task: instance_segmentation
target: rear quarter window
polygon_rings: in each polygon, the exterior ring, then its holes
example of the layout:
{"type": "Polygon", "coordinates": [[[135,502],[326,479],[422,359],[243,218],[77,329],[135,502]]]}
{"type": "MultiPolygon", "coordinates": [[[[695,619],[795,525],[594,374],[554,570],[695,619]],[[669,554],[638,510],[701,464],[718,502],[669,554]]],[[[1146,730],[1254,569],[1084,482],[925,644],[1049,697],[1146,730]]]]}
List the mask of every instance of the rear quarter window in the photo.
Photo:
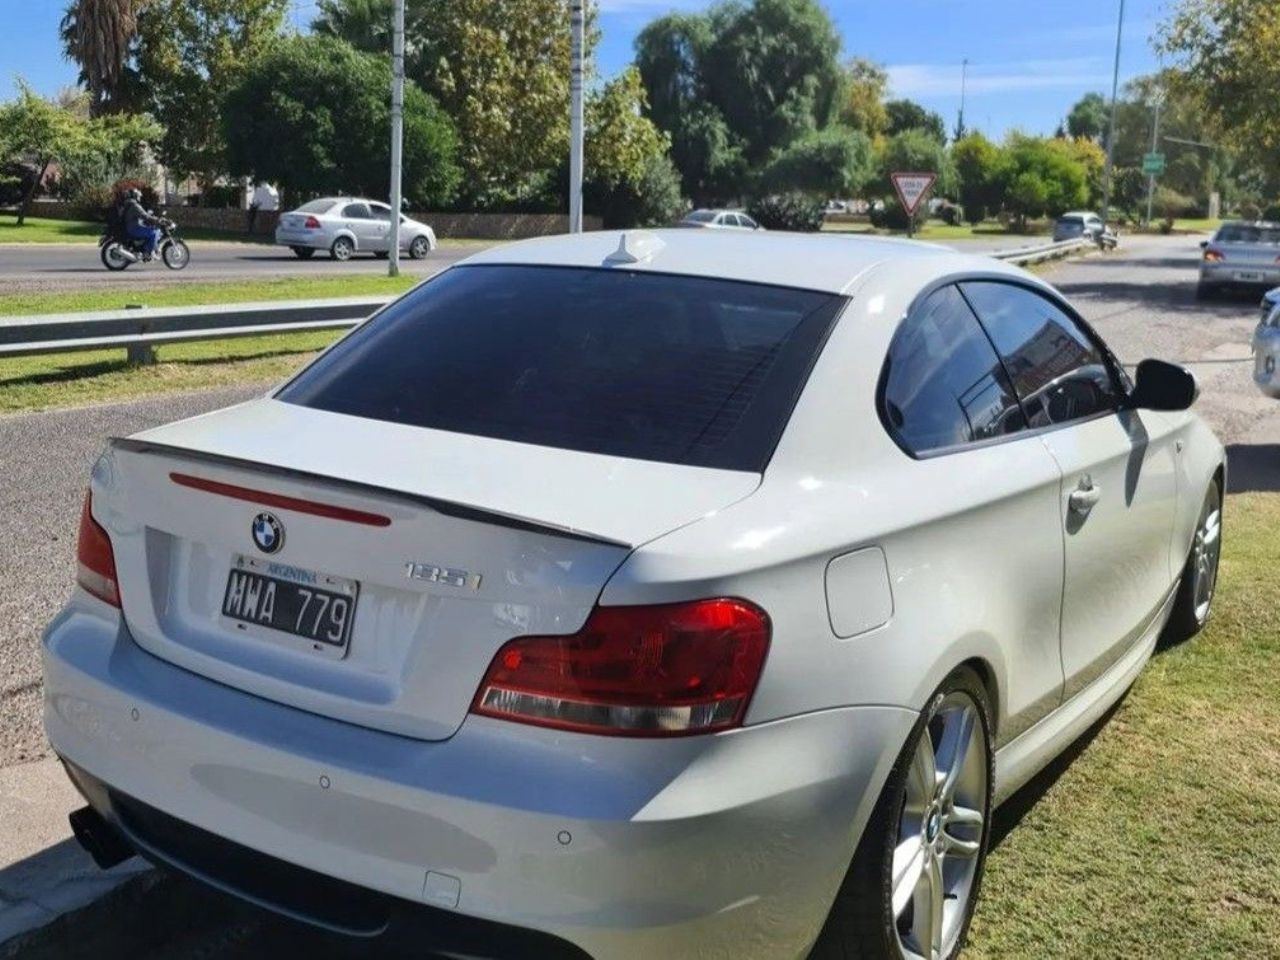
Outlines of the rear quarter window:
{"type": "Polygon", "coordinates": [[[279,400],[355,416],[558,448],[691,465],[758,471],[765,467],[829,327],[845,300],[834,294],[720,280],[605,269],[497,265],[452,268],[406,296],[324,354],[277,395],[279,400]]]}

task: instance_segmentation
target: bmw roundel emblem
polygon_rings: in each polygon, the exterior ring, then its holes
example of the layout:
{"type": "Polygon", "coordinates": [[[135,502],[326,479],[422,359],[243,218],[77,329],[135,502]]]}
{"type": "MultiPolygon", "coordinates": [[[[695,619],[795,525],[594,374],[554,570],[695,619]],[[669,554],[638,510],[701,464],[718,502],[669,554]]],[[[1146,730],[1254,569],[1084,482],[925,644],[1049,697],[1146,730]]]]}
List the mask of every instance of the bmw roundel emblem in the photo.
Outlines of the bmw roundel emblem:
{"type": "Polygon", "coordinates": [[[284,528],[280,521],[271,513],[261,512],[254,518],[251,530],[252,538],[256,546],[263,552],[269,554],[275,553],[282,547],[284,540],[284,528]]]}

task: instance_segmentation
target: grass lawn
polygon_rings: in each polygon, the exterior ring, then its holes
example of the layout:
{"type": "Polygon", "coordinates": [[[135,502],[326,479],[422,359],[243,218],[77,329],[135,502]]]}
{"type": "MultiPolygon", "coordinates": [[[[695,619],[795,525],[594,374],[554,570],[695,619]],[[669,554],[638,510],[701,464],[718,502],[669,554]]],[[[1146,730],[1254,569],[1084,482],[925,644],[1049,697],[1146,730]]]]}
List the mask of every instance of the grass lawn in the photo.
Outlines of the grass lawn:
{"type": "Polygon", "coordinates": [[[111,284],[66,291],[0,292],[0,317],[33,314],[121,309],[130,304],[140,304],[149,307],[202,305],[279,300],[306,299],[398,294],[412,287],[423,278],[404,274],[396,278],[379,275],[354,274],[328,277],[292,277],[224,282],[171,283],[127,288],[111,284]]]}
{"type": "Polygon", "coordinates": [[[278,382],[345,331],[319,331],[169,345],[157,347],[158,364],[142,367],[127,365],[124,349],[0,359],[0,414],[127,399],[132,397],[216,387],[278,382]]]}
{"type": "MultiPolygon", "coordinates": [[[[1001,235],[1038,236],[1049,232],[1049,224],[1029,223],[1027,233],[1020,234],[995,221],[987,221],[977,225],[961,224],[951,225],[938,221],[930,221],[914,234],[914,239],[933,240],[969,239],[979,237],[1001,235]]],[[[822,228],[823,232],[877,235],[906,236],[906,232],[875,228],[865,222],[825,222],[822,228]]]]}
{"type": "Polygon", "coordinates": [[[1276,576],[1276,530],[1280,528],[1280,495],[1254,493],[1228,498],[1219,594],[1211,626],[1189,644],[1157,653],[1120,706],[1069,765],[1060,762],[996,814],[995,832],[1009,831],[992,851],[966,958],[1081,957],[1256,958],[1280,956],[1280,580],[1276,576]]]}
{"type": "MultiPolygon", "coordinates": [[[[95,243],[102,234],[103,224],[97,222],[28,217],[21,227],[17,225],[15,217],[11,214],[0,215],[0,244],[95,243]]],[[[199,228],[179,228],[179,235],[186,240],[217,241],[249,243],[270,243],[270,237],[264,236],[251,239],[245,235],[199,228]]]]}

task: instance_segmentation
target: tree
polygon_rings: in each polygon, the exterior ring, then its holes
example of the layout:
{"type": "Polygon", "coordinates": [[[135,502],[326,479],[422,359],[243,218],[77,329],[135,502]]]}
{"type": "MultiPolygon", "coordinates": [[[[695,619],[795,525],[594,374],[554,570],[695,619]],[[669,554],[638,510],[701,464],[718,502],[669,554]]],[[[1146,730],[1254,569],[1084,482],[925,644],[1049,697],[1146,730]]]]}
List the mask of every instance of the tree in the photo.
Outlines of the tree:
{"type": "Polygon", "coordinates": [[[1082,138],[1059,138],[1055,137],[1046,142],[1049,148],[1057,151],[1070,160],[1079,164],[1084,174],[1086,193],[1083,205],[1092,206],[1100,204],[1102,195],[1102,181],[1105,164],[1105,151],[1096,141],[1082,138]]]}
{"type": "Polygon", "coordinates": [[[66,56],[80,66],[80,78],[91,97],[91,112],[95,116],[127,109],[129,83],[127,69],[138,28],[137,12],[140,0],[74,0],[64,14],[60,29],[66,56]]]}
{"type": "Polygon", "coordinates": [[[1172,15],[1160,28],[1157,47],[1182,69],[1170,75],[1174,88],[1196,98],[1226,138],[1240,147],[1259,168],[1280,173],[1280,101],[1275,92],[1280,89],[1280,5],[1273,0],[1179,0],[1172,15]]]}
{"type": "Polygon", "coordinates": [[[1066,132],[1073,138],[1084,138],[1097,141],[1101,140],[1107,129],[1109,116],[1108,105],[1102,94],[1090,91],[1075,103],[1068,114],[1066,122],[1066,132]]]}
{"type": "MultiPolygon", "coordinates": [[[[276,183],[295,199],[326,193],[361,193],[383,198],[389,195],[390,60],[361,53],[341,41],[318,35],[283,39],[249,65],[226,96],[223,108],[228,168],[233,175],[276,183]]],[[[406,82],[404,112],[404,193],[413,203],[432,207],[450,201],[461,177],[456,161],[457,143],[453,126],[437,105],[413,83],[406,82]]]]}
{"type": "Polygon", "coordinates": [[[55,162],[64,167],[64,175],[73,170],[95,169],[104,177],[118,176],[128,164],[136,163],[146,142],[160,136],[161,130],[146,118],[125,115],[88,120],[73,106],[62,106],[39,96],[25,82],[19,81],[18,98],[0,106],[0,165],[19,165],[32,173],[23,179],[24,190],[17,215],[18,226],[23,224],[35,195],[55,162]]]}
{"type": "Polygon", "coordinates": [[[1083,163],[1061,145],[1067,142],[1012,133],[1007,139],[1003,152],[1004,161],[1001,179],[1007,185],[1005,209],[1017,219],[1019,227],[1025,229],[1026,219],[1046,213],[1056,216],[1066,210],[1083,206],[1088,200],[1087,172],[1083,163]]]}
{"type": "Polygon", "coordinates": [[[177,176],[192,174],[207,184],[227,170],[221,108],[227,91],[236,84],[248,64],[280,36],[290,0],[148,0],[137,10],[138,38],[135,58],[137,81],[144,95],[143,104],[166,129],[158,154],[177,176]]]}
{"type": "Polygon", "coordinates": [[[1002,157],[1000,148],[980,133],[974,131],[959,140],[951,147],[951,160],[958,177],[958,198],[963,208],[965,220],[972,224],[979,224],[990,214],[997,212],[1002,200],[1003,186],[1000,181],[1002,157]]]}
{"type": "Polygon", "coordinates": [[[941,116],[908,99],[889,100],[884,106],[888,119],[886,132],[891,136],[913,129],[922,130],[939,143],[946,142],[945,124],[941,116]]]}
{"type": "Polygon", "coordinates": [[[649,98],[649,117],[672,138],[672,157],[680,171],[686,191],[699,203],[716,202],[739,197],[752,179],[794,141],[831,125],[839,113],[843,78],[838,61],[839,39],[829,18],[815,0],[753,0],[748,4],[725,4],[699,15],[673,14],[651,22],[636,39],[637,64],[649,98]]]}
{"type": "MultiPolygon", "coordinates": [[[[554,172],[568,148],[568,114],[570,49],[569,4],[561,0],[406,0],[406,75],[437,101],[453,121],[458,134],[463,196],[473,204],[492,205],[527,197],[543,184],[549,171],[554,172]]],[[[378,22],[389,23],[389,0],[324,0],[315,26],[318,32],[333,34],[360,49],[385,55],[390,39],[378,22]]],[[[594,45],[596,32],[589,21],[587,56],[594,45]]]]}
{"type": "Polygon", "coordinates": [[[888,81],[887,72],[879,65],[867,59],[855,58],[846,65],[844,88],[839,117],[841,123],[874,139],[882,134],[888,126],[889,118],[883,101],[888,81]]]}
{"type": "Polygon", "coordinates": [[[764,168],[759,177],[758,193],[773,194],[791,192],[801,192],[816,195],[825,199],[855,196],[875,175],[874,151],[870,140],[865,133],[839,126],[832,126],[797,139],[764,168]]]}

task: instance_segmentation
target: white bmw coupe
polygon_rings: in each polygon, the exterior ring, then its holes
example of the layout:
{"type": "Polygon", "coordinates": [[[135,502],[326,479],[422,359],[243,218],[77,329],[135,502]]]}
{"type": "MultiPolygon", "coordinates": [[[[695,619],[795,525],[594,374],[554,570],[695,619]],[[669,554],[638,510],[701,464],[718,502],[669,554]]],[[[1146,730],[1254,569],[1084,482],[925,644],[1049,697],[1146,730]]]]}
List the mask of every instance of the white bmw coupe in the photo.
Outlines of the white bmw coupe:
{"type": "Polygon", "coordinates": [[[990,259],[892,240],[677,230],[551,238],[493,248],[439,274],[375,315],[268,397],[112,442],[94,468],[80,523],[77,590],[44,634],[47,736],[89,804],[72,816],[77,835],[104,865],[137,853],[292,917],[364,937],[426,920],[420,947],[469,956],[636,958],[952,958],[960,951],[979,890],[993,809],[1118,701],[1159,642],[1190,637],[1209,617],[1221,540],[1224,448],[1193,413],[1196,382],[1183,368],[1148,359],[1131,378],[1069,304],[1041,279],[990,259]]]}

